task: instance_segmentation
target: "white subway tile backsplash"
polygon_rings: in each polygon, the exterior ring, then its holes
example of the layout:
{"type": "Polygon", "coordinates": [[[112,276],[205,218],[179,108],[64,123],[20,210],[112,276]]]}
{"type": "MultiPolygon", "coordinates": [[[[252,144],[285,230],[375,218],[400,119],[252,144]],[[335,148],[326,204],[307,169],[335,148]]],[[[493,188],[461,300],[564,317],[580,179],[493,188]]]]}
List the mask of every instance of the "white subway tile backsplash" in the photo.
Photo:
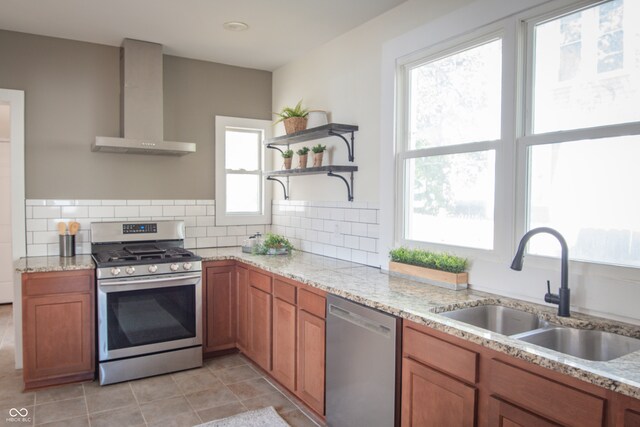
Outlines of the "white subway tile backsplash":
{"type": "Polygon", "coordinates": [[[353,236],[347,235],[348,236],[344,236],[344,246],[348,248],[358,249],[360,245],[359,239],[357,236],[353,236]]]}
{"type": "Polygon", "coordinates": [[[368,232],[367,228],[367,224],[361,223],[352,223],[351,226],[351,230],[352,228],[351,234],[358,236],[367,236],[368,232]]]}
{"type": "Polygon", "coordinates": [[[142,216],[146,216],[150,217],[155,216],[161,216],[163,211],[161,206],[148,206],[144,205],[139,207],[139,214],[142,216]]]}
{"type": "Polygon", "coordinates": [[[61,213],[60,212],[60,207],[54,206],[33,206],[33,218],[53,218],[60,217],[61,213]]]}
{"type": "Polygon", "coordinates": [[[368,209],[361,209],[359,212],[359,222],[364,223],[377,223],[377,212],[376,210],[368,209]]]}
{"type": "Polygon", "coordinates": [[[127,200],[127,205],[140,206],[149,206],[151,203],[151,201],[149,200],[127,200]]]}
{"type": "Polygon", "coordinates": [[[185,229],[186,237],[207,237],[207,231],[206,227],[192,227],[186,226],[185,229]]]}
{"type": "Polygon", "coordinates": [[[84,206],[61,206],[61,215],[65,217],[82,218],[89,217],[89,211],[88,207],[84,206]]]}
{"type": "Polygon", "coordinates": [[[236,246],[237,244],[237,240],[236,236],[222,236],[217,238],[217,246],[221,247],[236,246]]]}
{"type": "Polygon", "coordinates": [[[115,218],[115,211],[114,207],[110,206],[89,206],[89,217],[96,218],[115,218]]]}
{"type": "Polygon", "coordinates": [[[205,216],[206,214],[206,206],[203,206],[195,205],[193,206],[186,206],[186,210],[185,215],[188,216],[205,216]]]}
{"type": "Polygon", "coordinates": [[[164,207],[163,205],[163,216],[185,216],[185,212],[186,210],[184,205],[169,206],[165,205],[164,207]]]}
{"type": "Polygon", "coordinates": [[[125,202],[125,206],[116,206],[115,209],[115,216],[118,217],[136,217],[140,215],[140,210],[138,206],[126,206],[126,200],[125,202]]]}
{"type": "Polygon", "coordinates": [[[45,219],[27,219],[26,222],[26,226],[27,230],[32,231],[47,231],[47,220],[45,219]]]}
{"type": "Polygon", "coordinates": [[[369,238],[365,237],[360,237],[359,240],[359,249],[362,250],[369,252],[376,252],[376,239],[369,238]]]}
{"type": "Polygon", "coordinates": [[[196,219],[196,225],[199,226],[215,226],[215,217],[213,216],[197,216],[196,219]]]}

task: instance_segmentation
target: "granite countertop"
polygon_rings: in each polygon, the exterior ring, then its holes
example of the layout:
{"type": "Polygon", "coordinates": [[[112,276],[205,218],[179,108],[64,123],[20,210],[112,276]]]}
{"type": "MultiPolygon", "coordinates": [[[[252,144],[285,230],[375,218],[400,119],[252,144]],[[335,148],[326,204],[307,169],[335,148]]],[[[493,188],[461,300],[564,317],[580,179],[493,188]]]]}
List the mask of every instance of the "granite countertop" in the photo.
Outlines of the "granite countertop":
{"type": "MultiPolygon", "coordinates": [[[[548,322],[585,329],[599,329],[640,338],[640,327],[572,312],[571,318],[557,318],[555,308],[472,290],[454,291],[388,275],[375,268],[327,257],[296,251],[290,256],[263,256],[243,253],[239,248],[213,248],[194,250],[204,261],[237,260],[298,281],[359,303],[438,330],[532,363],[635,398],[640,398],[640,351],[606,362],[588,361],[543,348],[442,316],[437,313],[478,305],[499,304],[539,314],[548,322]]],[[[23,258],[14,264],[17,272],[35,272],[89,269],[95,268],[89,255],[80,255],[72,258],[50,257],[23,258]]]]}

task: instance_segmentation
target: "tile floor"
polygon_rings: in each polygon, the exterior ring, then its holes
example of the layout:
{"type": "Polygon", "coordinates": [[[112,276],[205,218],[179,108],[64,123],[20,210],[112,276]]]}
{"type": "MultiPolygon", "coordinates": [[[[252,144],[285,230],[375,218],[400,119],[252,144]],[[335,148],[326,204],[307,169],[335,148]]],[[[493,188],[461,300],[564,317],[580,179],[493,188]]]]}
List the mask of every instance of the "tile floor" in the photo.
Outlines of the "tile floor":
{"type": "Polygon", "coordinates": [[[273,406],[291,426],[319,426],[307,416],[307,412],[293,396],[272,383],[249,361],[238,353],[207,360],[202,368],[101,387],[95,381],[49,388],[33,392],[22,392],[22,372],[14,370],[14,349],[12,313],[10,305],[0,305],[0,426],[23,426],[27,425],[80,427],[133,426],[191,426],[212,420],[226,417],[249,410],[273,406]],[[27,421],[11,421],[9,413],[11,408],[28,409],[27,421]]]}

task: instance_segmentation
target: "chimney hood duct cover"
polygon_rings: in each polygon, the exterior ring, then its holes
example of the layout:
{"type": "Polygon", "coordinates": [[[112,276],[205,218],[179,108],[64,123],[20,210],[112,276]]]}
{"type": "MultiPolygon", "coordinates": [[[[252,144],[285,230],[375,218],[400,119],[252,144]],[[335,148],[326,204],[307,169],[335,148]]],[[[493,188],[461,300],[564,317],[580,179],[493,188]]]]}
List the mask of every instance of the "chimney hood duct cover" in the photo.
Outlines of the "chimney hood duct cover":
{"type": "Polygon", "coordinates": [[[121,51],[121,81],[123,86],[121,90],[121,138],[97,136],[92,146],[92,151],[120,153],[183,155],[196,152],[196,143],[164,141],[163,128],[163,70],[162,45],[153,43],[129,39],[124,39],[121,51]]]}

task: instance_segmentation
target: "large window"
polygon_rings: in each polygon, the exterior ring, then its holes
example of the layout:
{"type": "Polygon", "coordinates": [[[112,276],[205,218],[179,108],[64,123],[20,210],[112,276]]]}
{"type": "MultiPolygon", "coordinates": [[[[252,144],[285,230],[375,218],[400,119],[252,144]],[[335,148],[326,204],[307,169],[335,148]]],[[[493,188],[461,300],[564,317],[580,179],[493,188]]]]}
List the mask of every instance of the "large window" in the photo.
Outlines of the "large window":
{"type": "Polygon", "coordinates": [[[270,127],[270,121],[216,116],[216,224],[221,225],[248,224],[266,224],[270,222],[269,206],[270,201],[266,193],[267,188],[262,177],[262,173],[266,165],[263,142],[270,127]]]}
{"type": "MultiPolygon", "coordinates": [[[[636,196],[640,173],[637,162],[640,157],[640,137],[637,122],[640,118],[640,32],[637,24],[640,20],[640,3],[627,0],[615,0],[598,4],[560,16],[528,22],[531,70],[526,81],[531,88],[524,135],[519,141],[525,162],[519,168],[526,176],[525,229],[543,226],[555,227],[567,239],[571,258],[590,262],[640,267],[640,201],[636,196]]],[[[559,256],[559,246],[551,239],[540,238],[531,241],[529,253],[559,256]]]]}
{"type": "Polygon", "coordinates": [[[404,107],[407,111],[403,121],[403,144],[398,156],[398,168],[403,171],[399,192],[402,198],[401,211],[397,213],[403,220],[399,231],[403,241],[409,241],[492,249],[494,242],[494,207],[496,151],[501,137],[502,71],[502,40],[498,37],[491,37],[470,45],[464,45],[402,66],[404,78],[402,85],[404,107]]]}

